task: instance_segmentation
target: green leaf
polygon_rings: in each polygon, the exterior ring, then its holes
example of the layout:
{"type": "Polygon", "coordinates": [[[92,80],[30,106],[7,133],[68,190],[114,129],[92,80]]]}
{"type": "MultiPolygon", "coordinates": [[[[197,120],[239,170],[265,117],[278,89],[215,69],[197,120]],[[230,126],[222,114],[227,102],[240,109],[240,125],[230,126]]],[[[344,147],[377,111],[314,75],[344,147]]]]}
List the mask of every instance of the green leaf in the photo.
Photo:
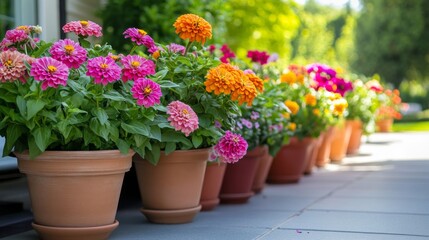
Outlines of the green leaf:
{"type": "Polygon", "coordinates": [[[32,118],[34,116],[41,110],[43,109],[43,108],[46,104],[44,101],[40,100],[29,100],[26,105],[27,107],[28,112],[27,113],[27,117],[26,119],[28,120],[32,118]]]}
{"type": "Polygon", "coordinates": [[[103,94],[103,96],[104,98],[109,99],[115,101],[126,101],[126,100],[122,95],[117,92],[113,91],[110,91],[110,92],[103,94]]]}
{"type": "Polygon", "coordinates": [[[125,141],[121,139],[119,139],[117,144],[116,144],[120,152],[124,154],[128,153],[129,149],[130,149],[130,145],[125,141]]]}
{"type": "Polygon", "coordinates": [[[17,96],[16,101],[17,105],[21,115],[21,117],[22,115],[25,119],[27,115],[26,103],[25,99],[21,96],[17,96]]]}
{"type": "Polygon", "coordinates": [[[36,58],[41,56],[46,51],[50,48],[53,43],[47,43],[40,45],[37,51],[33,52],[32,56],[36,58]]]}
{"type": "Polygon", "coordinates": [[[199,125],[204,128],[208,128],[212,125],[211,122],[210,116],[209,116],[205,114],[201,114],[203,115],[199,116],[198,121],[199,119],[199,125]]]}
{"type": "Polygon", "coordinates": [[[127,132],[133,134],[138,134],[149,137],[151,136],[150,133],[150,127],[147,125],[141,122],[135,121],[133,121],[128,124],[123,122],[122,124],[121,122],[121,127],[127,132]]]}
{"type": "Polygon", "coordinates": [[[166,80],[162,80],[158,82],[162,89],[163,88],[176,88],[181,86],[171,81],[166,80]]]}
{"type": "Polygon", "coordinates": [[[183,135],[183,133],[181,133],[173,131],[166,131],[166,132],[162,134],[162,142],[180,142],[186,145],[191,146],[192,146],[192,142],[183,135]]]}
{"type": "Polygon", "coordinates": [[[165,70],[158,71],[154,76],[154,78],[158,80],[158,81],[162,79],[167,75],[169,71],[168,69],[163,69],[165,70]]]}
{"type": "Polygon", "coordinates": [[[154,143],[153,145],[152,143],[152,148],[151,152],[153,157],[153,161],[155,164],[158,163],[160,156],[160,151],[161,153],[160,146],[158,143],[154,143]]]}
{"type": "Polygon", "coordinates": [[[105,110],[101,108],[95,108],[97,109],[93,109],[92,114],[96,116],[99,121],[102,125],[105,125],[108,120],[108,116],[105,110]]]}
{"type": "Polygon", "coordinates": [[[74,107],[78,108],[82,105],[84,96],[79,92],[77,93],[75,93],[71,98],[71,103],[73,106],[74,107]]]}
{"type": "Polygon", "coordinates": [[[192,134],[192,142],[194,147],[197,148],[202,144],[203,140],[203,138],[199,135],[194,134],[193,136],[192,134]]]}
{"type": "Polygon", "coordinates": [[[3,150],[3,156],[7,156],[12,150],[15,144],[19,137],[23,134],[23,130],[20,126],[16,125],[11,125],[11,126],[7,128],[6,132],[5,143],[3,150]]]}
{"type": "Polygon", "coordinates": [[[49,141],[51,134],[51,129],[47,127],[39,127],[41,128],[36,128],[33,133],[34,137],[34,139],[38,148],[41,152],[45,151],[49,143],[49,141]]]}
{"type": "Polygon", "coordinates": [[[28,139],[29,152],[30,158],[33,159],[37,156],[41,154],[42,152],[39,148],[36,143],[36,140],[32,137],[30,137],[29,141],[28,139]]]}
{"type": "Polygon", "coordinates": [[[152,138],[157,140],[161,142],[161,131],[159,127],[155,125],[154,125],[150,127],[151,129],[151,136],[152,138]]]}
{"type": "Polygon", "coordinates": [[[176,150],[176,143],[171,142],[167,142],[166,145],[165,150],[165,154],[167,155],[171,153],[176,150]]]}

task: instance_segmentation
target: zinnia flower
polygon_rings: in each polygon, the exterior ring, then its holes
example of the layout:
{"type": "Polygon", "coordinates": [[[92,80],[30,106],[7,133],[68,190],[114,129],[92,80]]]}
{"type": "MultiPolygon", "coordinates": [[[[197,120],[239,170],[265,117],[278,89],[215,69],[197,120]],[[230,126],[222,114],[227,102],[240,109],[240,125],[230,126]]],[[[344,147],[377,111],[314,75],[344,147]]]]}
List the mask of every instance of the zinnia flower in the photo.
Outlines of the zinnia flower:
{"type": "Polygon", "coordinates": [[[315,106],[317,104],[317,100],[316,96],[313,96],[315,95],[308,93],[310,94],[306,94],[305,97],[305,101],[307,105],[311,106],[315,106]]]}
{"type": "Polygon", "coordinates": [[[168,50],[174,53],[179,53],[183,55],[185,54],[186,48],[183,46],[179,44],[172,43],[168,45],[167,46],[168,50]]]}
{"type": "Polygon", "coordinates": [[[246,73],[246,71],[244,71],[244,72],[248,78],[254,85],[256,89],[260,92],[262,92],[264,89],[264,84],[262,80],[263,79],[261,79],[253,73],[246,73]]]}
{"type": "Polygon", "coordinates": [[[297,77],[295,73],[291,71],[290,71],[286,73],[281,75],[280,77],[280,81],[286,83],[291,84],[295,84],[293,83],[297,82],[297,77]]]}
{"type": "Polygon", "coordinates": [[[167,114],[169,115],[168,120],[173,127],[174,127],[176,131],[180,131],[186,135],[184,136],[189,136],[189,134],[198,129],[198,117],[190,106],[180,101],[174,101],[167,105],[167,114]]]}
{"type": "Polygon", "coordinates": [[[94,82],[98,84],[101,84],[106,85],[110,82],[118,81],[116,80],[120,79],[121,72],[121,69],[115,62],[112,58],[100,56],[92,59],[89,59],[88,62],[86,75],[87,75],[94,78],[94,82]]]}
{"type": "Polygon", "coordinates": [[[160,103],[160,99],[162,95],[161,89],[159,85],[155,82],[149,79],[145,78],[140,78],[135,81],[133,86],[131,89],[134,98],[137,99],[137,104],[141,106],[148,108],[160,103]]]}
{"type": "Polygon", "coordinates": [[[286,100],[285,103],[286,107],[290,110],[293,115],[297,114],[300,108],[297,102],[289,100],[286,100]]]}
{"type": "Polygon", "coordinates": [[[79,68],[82,63],[86,60],[87,56],[87,51],[77,43],[69,39],[64,39],[66,40],[60,40],[53,44],[52,48],[50,50],[51,56],[55,59],[60,61],[67,65],[70,68],[75,68],[75,69],[79,68]]]}
{"type": "Polygon", "coordinates": [[[138,45],[143,45],[148,49],[149,53],[151,53],[152,54],[158,50],[153,39],[147,34],[147,32],[141,29],[133,28],[128,28],[123,33],[125,38],[131,38],[131,41],[138,45]]]}
{"type": "Polygon", "coordinates": [[[291,131],[295,131],[297,126],[296,123],[290,122],[288,126],[288,129],[291,131]]]}
{"type": "Polygon", "coordinates": [[[348,107],[348,103],[347,102],[344,98],[342,98],[335,100],[333,103],[333,114],[338,116],[342,116],[342,115],[347,107],[348,107]]]}
{"type": "Polygon", "coordinates": [[[206,80],[204,83],[207,92],[213,92],[217,95],[222,94],[231,94],[231,92],[237,90],[235,89],[241,88],[241,76],[238,69],[234,68],[232,65],[223,63],[216,67],[209,70],[206,76],[206,80]]]}
{"type": "Polygon", "coordinates": [[[239,104],[247,103],[248,106],[251,106],[254,99],[257,95],[257,91],[255,86],[249,79],[242,71],[240,71],[242,75],[241,80],[239,84],[240,87],[233,91],[231,95],[231,99],[234,100],[238,100],[239,104]]]}
{"type": "Polygon", "coordinates": [[[235,134],[227,130],[225,134],[214,147],[214,151],[216,156],[221,157],[222,160],[227,163],[234,163],[236,162],[244,156],[247,152],[248,144],[244,138],[240,135],[239,134],[235,134]]]}
{"type": "Polygon", "coordinates": [[[259,63],[260,65],[264,65],[268,63],[269,54],[266,52],[265,51],[249,50],[247,54],[247,57],[251,59],[252,62],[259,63]]]}
{"type": "Polygon", "coordinates": [[[33,76],[36,81],[42,82],[41,88],[44,90],[48,87],[56,88],[60,85],[66,86],[69,72],[69,68],[63,63],[53,58],[49,57],[43,57],[38,59],[37,59],[32,63],[31,68],[30,75],[33,76]]]}
{"type": "Polygon", "coordinates": [[[176,29],[175,33],[179,34],[179,37],[185,40],[187,39],[191,42],[197,41],[204,45],[206,39],[210,39],[212,36],[212,28],[210,24],[204,19],[194,14],[183,14],[177,19],[173,25],[176,29]]]}
{"type": "Polygon", "coordinates": [[[121,61],[123,65],[123,71],[122,69],[123,74],[122,79],[125,82],[129,80],[135,80],[139,78],[143,78],[148,75],[153,74],[155,74],[155,64],[150,60],[144,58],[137,55],[129,55],[127,56],[122,58],[121,61]]]}
{"type": "Polygon", "coordinates": [[[33,60],[30,57],[17,51],[13,51],[7,50],[9,51],[2,51],[0,54],[0,82],[12,82],[16,80],[20,80],[21,82],[25,82],[27,77],[27,71],[26,67],[24,63],[25,61],[30,62],[33,60]]]}
{"type": "Polygon", "coordinates": [[[24,31],[26,30],[18,29],[14,29],[12,30],[8,30],[5,35],[5,39],[6,39],[12,44],[13,44],[25,41],[26,40],[29,38],[28,34],[24,31]]]}
{"type": "Polygon", "coordinates": [[[72,21],[63,26],[62,30],[66,33],[68,32],[72,32],[76,34],[77,35],[85,37],[92,36],[101,37],[102,35],[102,27],[97,24],[91,21],[86,21],[80,20],[82,21],[72,21]]]}

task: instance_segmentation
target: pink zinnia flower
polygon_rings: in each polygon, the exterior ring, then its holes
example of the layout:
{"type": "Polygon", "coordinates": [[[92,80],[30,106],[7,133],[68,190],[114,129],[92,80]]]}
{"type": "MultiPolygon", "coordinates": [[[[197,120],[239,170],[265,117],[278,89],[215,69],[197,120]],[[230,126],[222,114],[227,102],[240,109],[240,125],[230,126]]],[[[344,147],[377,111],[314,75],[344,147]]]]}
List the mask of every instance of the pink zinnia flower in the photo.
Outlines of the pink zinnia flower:
{"type": "Polygon", "coordinates": [[[79,68],[82,63],[86,60],[87,56],[87,51],[77,43],[69,39],[64,39],[66,40],[59,40],[58,42],[54,43],[50,50],[51,56],[55,59],[60,61],[67,65],[70,68],[79,68]]]}
{"type": "Polygon", "coordinates": [[[155,82],[149,79],[145,78],[140,78],[135,81],[133,86],[131,89],[134,98],[137,99],[137,104],[141,106],[148,108],[160,103],[160,99],[162,95],[161,89],[159,85],[155,82]]]}
{"type": "Polygon", "coordinates": [[[121,71],[121,69],[115,62],[112,58],[100,56],[92,59],[90,59],[89,58],[87,67],[88,69],[86,75],[87,75],[94,78],[94,82],[98,84],[102,83],[100,84],[106,85],[110,82],[112,82],[116,81],[120,79],[121,71]]]}
{"type": "Polygon", "coordinates": [[[5,35],[5,39],[6,39],[12,44],[18,43],[27,40],[29,36],[28,35],[25,31],[26,30],[14,29],[12,30],[8,30],[5,35]]]}
{"type": "Polygon", "coordinates": [[[241,159],[247,152],[248,144],[244,138],[240,135],[239,134],[235,134],[227,130],[225,134],[214,147],[215,154],[219,157],[221,157],[222,160],[227,163],[234,163],[241,159]]]}
{"type": "Polygon", "coordinates": [[[41,87],[44,91],[48,87],[56,88],[60,85],[66,86],[69,72],[69,68],[61,62],[50,57],[41,57],[43,58],[36,59],[33,63],[31,67],[30,75],[33,76],[36,81],[41,81],[42,83],[41,87]]]}
{"type": "Polygon", "coordinates": [[[25,82],[28,75],[26,67],[24,61],[30,62],[31,58],[28,56],[17,51],[12,51],[4,51],[0,53],[0,82],[12,82],[16,80],[20,80],[21,82],[25,82]]]}
{"type": "Polygon", "coordinates": [[[184,136],[189,136],[189,134],[198,129],[198,117],[190,106],[180,101],[172,101],[167,107],[167,114],[169,114],[168,120],[173,127],[174,127],[176,131],[180,131],[186,135],[184,136]]]}
{"type": "Polygon", "coordinates": [[[167,46],[168,50],[174,53],[179,53],[183,55],[185,54],[186,48],[183,46],[179,44],[172,43],[167,46]]]}
{"type": "Polygon", "coordinates": [[[68,32],[72,32],[76,34],[77,35],[85,37],[90,36],[102,37],[102,27],[97,24],[91,21],[72,21],[63,26],[62,30],[66,33],[68,32]]]}
{"type": "Polygon", "coordinates": [[[144,30],[135,28],[129,28],[125,30],[123,34],[124,34],[125,38],[131,38],[131,41],[135,42],[138,45],[142,45],[146,46],[151,54],[157,50],[157,48],[154,41],[144,30]]]}
{"type": "Polygon", "coordinates": [[[155,74],[155,65],[152,61],[136,55],[129,55],[127,56],[122,58],[121,61],[123,65],[123,71],[122,81],[135,80],[139,78],[144,78],[146,75],[155,74]]]}

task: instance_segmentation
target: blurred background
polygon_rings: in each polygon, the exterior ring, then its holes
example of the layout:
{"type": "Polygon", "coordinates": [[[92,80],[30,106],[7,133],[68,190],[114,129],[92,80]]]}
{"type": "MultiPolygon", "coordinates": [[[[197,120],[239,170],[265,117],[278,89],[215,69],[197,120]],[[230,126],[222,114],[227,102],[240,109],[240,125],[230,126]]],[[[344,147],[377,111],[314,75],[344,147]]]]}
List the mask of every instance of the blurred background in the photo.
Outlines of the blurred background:
{"type": "Polygon", "coordinates": [[[429,1],[425,0],[55,0],[0,0],[0,35],[4,36],[6,30],[21,25],[39,24],[43,27],[42,40],[49,40],[66,37],[61,31],[61,27],[67,22],[75,20],[88,19],[96,22],[103,26],[104,32],[103,40],[111,44],[119,51],[127,51],[131,47],[122,34],[127,27],[135,27],[144,29],[158,42],[180,41],[171,26],[176,18],[183,13],[195,13],[207,19],[213,26],[213,38],[205,44],[227,44],[239,58],[245,58],[247,50],[259,50],[278,54],[283,64],[307,64],[315,62],[324,63],[346,72],[371,77],[377,74],[382,82],[400,90],[402,101],[408,103],[409,116],[404,116],[404,120],[429,118],[428,111],[422,111],[429,108],[429,1]]]}

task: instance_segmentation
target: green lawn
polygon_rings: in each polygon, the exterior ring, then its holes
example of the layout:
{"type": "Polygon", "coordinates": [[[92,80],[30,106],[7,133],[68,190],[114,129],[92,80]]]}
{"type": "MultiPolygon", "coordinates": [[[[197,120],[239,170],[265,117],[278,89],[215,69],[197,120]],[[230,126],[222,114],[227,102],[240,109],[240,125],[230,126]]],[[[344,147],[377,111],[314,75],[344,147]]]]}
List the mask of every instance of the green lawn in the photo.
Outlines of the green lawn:
{"type": "Polygon", "coordinates": [[[393,127],[393,131],[395,132],[410,131],[429,131],[429,121],[422,121],[420,122],[408,122],[394,123],[393,127]]]}

